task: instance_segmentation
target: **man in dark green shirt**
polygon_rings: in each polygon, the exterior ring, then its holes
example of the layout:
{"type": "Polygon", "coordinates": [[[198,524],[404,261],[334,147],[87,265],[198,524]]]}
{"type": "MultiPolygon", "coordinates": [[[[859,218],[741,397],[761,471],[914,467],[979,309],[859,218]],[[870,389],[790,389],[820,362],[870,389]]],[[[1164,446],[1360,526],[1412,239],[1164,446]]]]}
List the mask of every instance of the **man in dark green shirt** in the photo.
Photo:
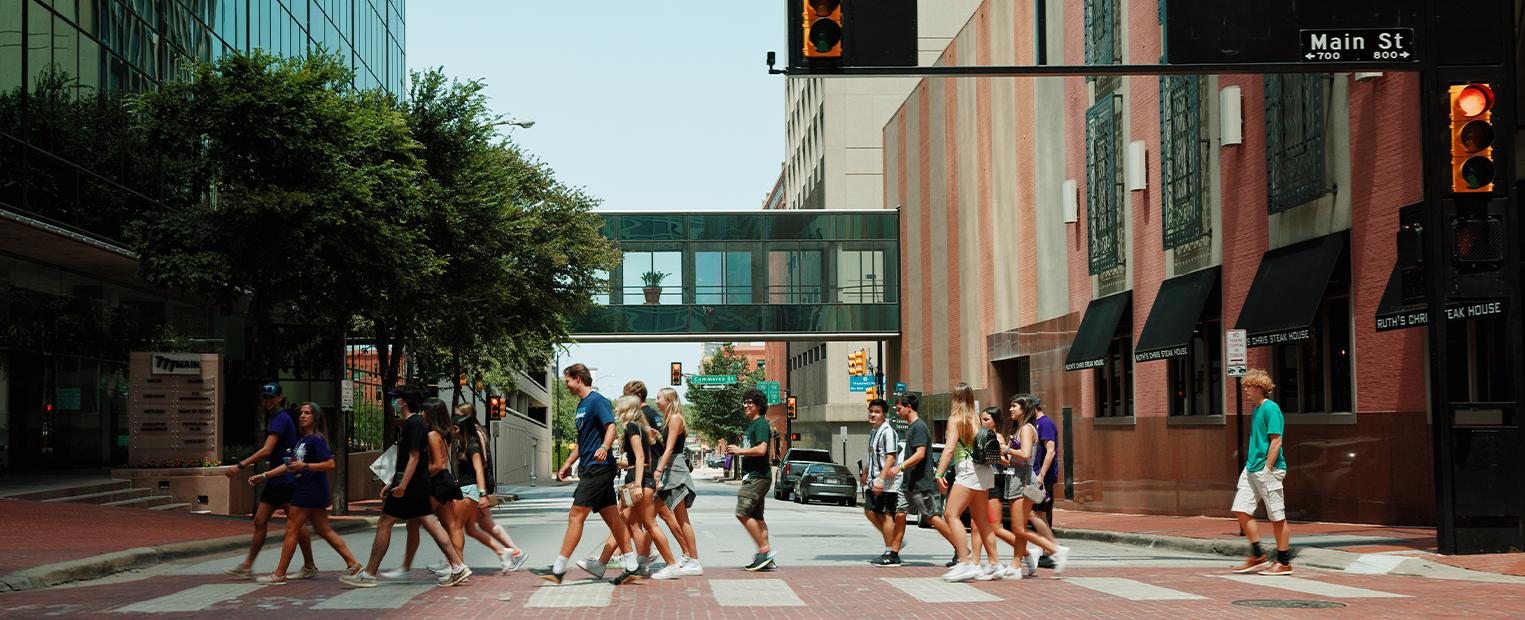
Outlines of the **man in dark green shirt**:
{"type": "Polygon", "coordinates": [[[755,541],[757,551],[753,560],[746,568],[749,572],[776,568],[773,551],[770,546],[768,529],[764,519],[764,508],[765,498],[771,483],[771,472],[768,451],[770,445],[771,429],[764,415],[767,405],[766,397],[759,390],[750,389],[742,397],[743,407],[749,423],[743,430],[741,446],[733,444],[726,446],[726,452],[740,458],[740,468],[743,473],[742,485],[739,489],[735,515],[755,541]]]}

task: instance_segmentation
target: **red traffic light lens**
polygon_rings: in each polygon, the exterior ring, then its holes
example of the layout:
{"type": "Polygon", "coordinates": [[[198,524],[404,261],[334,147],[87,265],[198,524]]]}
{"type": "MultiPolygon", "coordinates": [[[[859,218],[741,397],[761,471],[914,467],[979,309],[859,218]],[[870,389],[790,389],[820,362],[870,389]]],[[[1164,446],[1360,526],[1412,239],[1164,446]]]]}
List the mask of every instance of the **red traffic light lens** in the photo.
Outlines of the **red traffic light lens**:
{"type": "Polygon", "coordinates": [[[1475,117],[1491,109],[1494,103],[1494,95],[1490,87],[1484,84],[1470,84],[1461,90],[1456,99],[1456,104],[1459,110],[1467,117],[1475,117]]]}
{"type": "Polygon", "coordinates": [[[810,7],[818,14],[824,15],[834,12],[840,5],[842,0],[810,0],[810,7]]]}

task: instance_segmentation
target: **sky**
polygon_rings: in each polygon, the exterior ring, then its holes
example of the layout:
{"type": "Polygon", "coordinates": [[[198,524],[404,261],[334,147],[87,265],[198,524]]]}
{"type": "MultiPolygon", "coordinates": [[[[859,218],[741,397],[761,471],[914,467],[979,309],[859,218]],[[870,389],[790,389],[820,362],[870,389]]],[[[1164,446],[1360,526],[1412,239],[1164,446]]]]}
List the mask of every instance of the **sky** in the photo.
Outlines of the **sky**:
{"type": "MultiPolygon", "coordinates": [[[[602,201],[601,210],[757,210],[777,178],[784,155],[784,77],[767,75],[764,55],[771,49],[783,55],[785,31],[783,3],[760,0],[692,3],[615,0],[563,0],[535,2],[520,0],[415,0],[407,4],[406,61],[413,71],[441,66],[449,77],[484,80],[495,113],[536,122],[528,129],[504,127],[502,131],[553,168],[564,183],[584,188],[602,201]]],[[[596,369],[600,391],[617,393],[624,382],[638,378],[654,388],[668,383],[669,361],[683,361],[685,372],[697,371],[701,346],[691,343],[647,343],[639,344],[574,345],[560,357],[563,366],[576,360],[596,369]]]]}

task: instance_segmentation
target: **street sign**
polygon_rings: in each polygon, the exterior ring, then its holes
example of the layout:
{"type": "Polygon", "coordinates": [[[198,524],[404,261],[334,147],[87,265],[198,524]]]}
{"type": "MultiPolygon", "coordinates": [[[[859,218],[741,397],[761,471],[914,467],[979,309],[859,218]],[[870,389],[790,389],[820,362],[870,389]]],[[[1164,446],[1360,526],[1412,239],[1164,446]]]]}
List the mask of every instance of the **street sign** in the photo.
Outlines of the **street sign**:
{"type": "Polygon", "coordinates": [[[1226,357],[1225,364],[1228,376],[1241,377],[1247,373],[1247,338],[1246,331],[1241,329],[1232,329],[1227,331],[1225,335],[1226,351],[1226,357]]]}
{"type": "Polygon", "coordinates": [[[734,375],[697,375],[689,378],[689,385],[709,389],[720,389],[737,383],[737,377],[734,375]]]}
{"type": "Polygon", "coordinates": [[[896,382],[895,387],[895,394],[902,394],[906,393],[907,389],[907,384],[903,382],[896,382]]]}
{"type": "Polygon", "coordinates": [[[349,379],[341,379],[341,410],[349,410],[353,409],[354,403],[354,382],[349,379]]]}
{"type": "Polygon", "coordinates": [[[1304,29],[1300,31],[1301,60],[1307,62],[1418,62],[1413,28],[1348,28],[1344,29],[1304,29]]]}
{"type": "Polygon", "coordinates": [[[756,384],[757,388],[764,393],[770,406],[784,403],[782,396],[780,382],[774,381],[761,381],[756,384]]]}
{"type": "Polygon", "coordinates": [[[850,391],[856,393],[861,393],[865,392],[876,384],[876,380],[874,376],[870,375],[850,375],[850,391]]]}

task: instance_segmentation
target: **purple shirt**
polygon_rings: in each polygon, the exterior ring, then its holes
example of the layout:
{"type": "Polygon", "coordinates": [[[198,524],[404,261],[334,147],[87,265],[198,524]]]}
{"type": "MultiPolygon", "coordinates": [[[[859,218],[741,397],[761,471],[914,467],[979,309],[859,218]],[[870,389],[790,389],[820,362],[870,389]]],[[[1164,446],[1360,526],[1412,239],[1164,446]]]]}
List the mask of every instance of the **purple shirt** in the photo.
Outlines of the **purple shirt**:
{"type": "MultiPolygon", "coordinates": [[[[1037,430],[1038,440],[1032,463],[1035,473],[1041,470],[1046,454],[1048,441],[1055,441],[1057,448],[1058,433],[1056,424],[1051,417],[1044,415],[1036,420],[1034,424],[1037,430]]],[[[1051,486],[1057,480],[1060,467],[1057,452],[1055,458],[1043,480],[1045,487],[1051,486]]]]}

